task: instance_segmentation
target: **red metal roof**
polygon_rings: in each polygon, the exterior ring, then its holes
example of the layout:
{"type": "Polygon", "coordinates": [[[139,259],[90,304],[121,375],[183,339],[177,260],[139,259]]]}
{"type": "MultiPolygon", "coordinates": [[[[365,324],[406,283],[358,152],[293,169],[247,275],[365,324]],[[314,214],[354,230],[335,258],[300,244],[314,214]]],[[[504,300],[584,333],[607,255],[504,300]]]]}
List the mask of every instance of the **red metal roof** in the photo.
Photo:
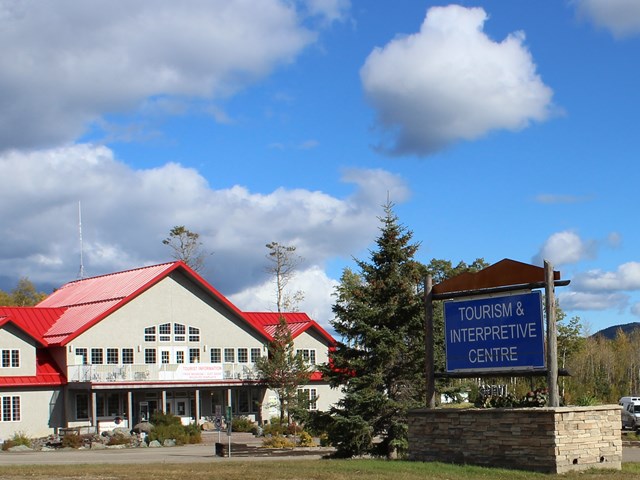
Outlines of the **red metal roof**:
{"type": "Polygon", "coordinates": [[[272,312],[245,312],[245,316],[263,329],[268,334],[273,337],[281,316],[284,317],[293,338],[295,338],[304,332],[311,328],[315,330],[328,341],[330,345],[335,344],[335,339],[316,322],[309,317],[306,313],[296,312],[288,312],[284,313],[272,312]]]}
{"type": "Polygon", "coordinates": [[[37,307],[65,307],[84,304],[123,299],[135,293],[140,289],[164,277],[168,272],[173,270],[178,262],[170,263],[152,266],[73,281],[64,285],[38,304],[37,307]]]}
{"type": "Polygon", "coordinates": [[[174,271],[179,269],[206,290],[235,315],[248,324],[268,340],[273,339],[262,328],[244,315],[239,309],[183,262],[179,261],[136,269],[69,282],[38,304],[35,308],[48,307],[68,307],[59,319],[43,336],[49,344],[64,345],[143,292],[166,277],[174,271]]]}
{"type": "Polygon", "coordinates": [[[0,307],[0,326],[9,321],[13,323],[30,336],[46,346],[46,342],[43,338],[44,333],[53,325],[66,309],[62,308],[44,308],[22,307],[0,307]]]}
{"type": "Polygon", "coordinates": [[[36,372],[35,376],[0,376],[0,387],[6,387],[19,385],[36,386],[58,386],[67,384],[66,379],[53,360],[49,352],[43,348],[36,349],[36,372]]]}

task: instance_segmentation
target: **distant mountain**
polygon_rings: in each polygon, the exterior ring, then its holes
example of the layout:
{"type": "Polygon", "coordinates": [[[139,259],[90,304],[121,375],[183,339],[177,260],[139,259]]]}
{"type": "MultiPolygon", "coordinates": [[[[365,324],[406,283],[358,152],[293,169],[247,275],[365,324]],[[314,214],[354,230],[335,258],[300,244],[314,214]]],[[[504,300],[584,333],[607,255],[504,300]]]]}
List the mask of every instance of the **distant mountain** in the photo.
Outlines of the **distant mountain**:
{"type": "Polygon", "coordinates": [[[622,330],[626,335],[630,334],[636,330],[640,329],[640,322],[632,322],[632,323],[617,325],[606,328],[595,333],[593,336],[601,335],[608,339],[615,339],[618,330],[622,330]]]}

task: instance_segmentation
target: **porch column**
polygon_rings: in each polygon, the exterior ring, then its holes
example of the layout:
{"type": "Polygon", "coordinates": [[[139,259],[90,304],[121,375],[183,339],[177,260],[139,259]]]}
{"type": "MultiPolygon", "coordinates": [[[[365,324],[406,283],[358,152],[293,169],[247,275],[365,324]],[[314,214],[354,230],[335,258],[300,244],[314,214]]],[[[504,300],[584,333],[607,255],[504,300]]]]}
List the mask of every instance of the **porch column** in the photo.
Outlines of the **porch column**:
{"type": "Polygon", "coordinates": [[[96,433],[99,433],[98,429],[97,416],[97,396],[96,392],[92,390],[91,393],[91,422],[92,426],[94,426],[96,433]]]}
{"type": "Polygon", "coordinates": [[[128,389],[127,394],[127,409],[128,429],[132,429],[134,425],[133,397],[132,392],[132,391],[128,389]]]}
{"type": "Polygon", "coordinates": [[[197,426],[199,424],[200,416],[200,390],[196,388],[195,393],[195,422],[197,426]]]}
{"type": "Polygon", "coordinates": [[[166,413],[167,391],[163,389],[161,393],[161,400],[162,404],[160,410],[161,412],[166,413]]]}

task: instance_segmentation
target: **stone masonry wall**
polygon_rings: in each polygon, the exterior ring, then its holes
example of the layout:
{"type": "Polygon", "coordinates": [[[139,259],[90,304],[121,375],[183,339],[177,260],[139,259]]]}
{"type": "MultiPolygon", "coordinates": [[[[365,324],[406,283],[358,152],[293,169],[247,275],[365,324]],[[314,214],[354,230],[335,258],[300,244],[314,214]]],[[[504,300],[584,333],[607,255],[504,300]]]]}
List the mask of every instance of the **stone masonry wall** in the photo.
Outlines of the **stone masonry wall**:
{"type": "Polygon", "coordinates": [[[506,409],[420,409],[411,411],[409,415],[409,459],[419,461],[435,461],[529,470],[550,473],[560,473],[591,468],[621,469],[622,451],[621,428],[621,411],[618,405],[603,405],[605,406],[506,409]]]}

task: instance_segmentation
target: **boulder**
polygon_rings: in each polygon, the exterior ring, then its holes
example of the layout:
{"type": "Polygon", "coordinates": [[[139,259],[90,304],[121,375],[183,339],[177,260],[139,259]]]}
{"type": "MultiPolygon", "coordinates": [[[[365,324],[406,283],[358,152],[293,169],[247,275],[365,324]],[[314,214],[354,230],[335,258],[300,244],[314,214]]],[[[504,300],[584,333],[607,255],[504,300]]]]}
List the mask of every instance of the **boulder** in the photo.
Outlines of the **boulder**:
{"type": "Polygon", "coordinates": [[[150,442],[149,445],[150,448],[157,448],[162,446],[160,442],[156,440],[154,440],[150,442]]]}
{"type": "Polygon", "coordinates": [[[166,447],[172,447],[176,446],[176,441],[173,439],[165,439],[163,443],[163,446],[166,447]]]}
{"type": "Polygon", "coordinates": [[[140,422],[133,427],[132,431],[135,433],[144,433],[148,434],[152,432],[153,426],[151,423],[147,422],[140,422]]]}

